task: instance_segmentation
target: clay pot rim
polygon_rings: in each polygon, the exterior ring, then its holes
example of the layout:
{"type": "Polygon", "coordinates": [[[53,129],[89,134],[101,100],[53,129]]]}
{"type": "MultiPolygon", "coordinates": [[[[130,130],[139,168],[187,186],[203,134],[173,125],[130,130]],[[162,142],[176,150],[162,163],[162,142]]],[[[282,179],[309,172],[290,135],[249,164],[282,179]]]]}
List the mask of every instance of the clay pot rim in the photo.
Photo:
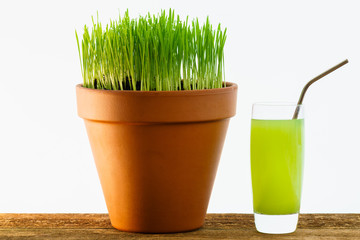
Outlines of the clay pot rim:
{"type": "Polygon", "coordinates": [[[223,94],[230,91],[236,90],[239,86],[235,83],[230,82],[226,82],[226,87],[222,88],[205,89],[201,90],[192,90],[170,91],[145,91],[123,90],[113,90],[97,89],[87,88],[83,87],[83,84],[77,84],[76,87],[77,88],[85,89],[90,92],[92,91],[98,93],[114,94],[119,95],[117,94],[144,96],[190,96],[195,95],[197,96],[202,95],[223,94]]]}
{"type": "Polygon", "coordinates": [[[82,87],[81,83],[76,86],[76,90],[78,109],[78,115],[83,118],[89,120],[113,122],[149,123],[199,122],[218,120],[233,117],[236,112],[236,107],[237,85],[233,83],[227,83],[227,87],[221,88],[202,90],[166,91],[151,91],[111,90],[93,89],[82,87]]]}

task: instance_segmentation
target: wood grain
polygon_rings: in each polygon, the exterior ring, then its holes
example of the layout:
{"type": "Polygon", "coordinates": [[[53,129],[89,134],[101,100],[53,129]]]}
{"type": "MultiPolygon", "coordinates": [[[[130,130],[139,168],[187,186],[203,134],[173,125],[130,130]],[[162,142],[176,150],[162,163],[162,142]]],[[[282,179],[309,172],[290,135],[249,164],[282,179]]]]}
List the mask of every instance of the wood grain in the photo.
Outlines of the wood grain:
{"type": "Polygon", "coordinates": [[[205,226],[198,230],[186,233],[168,234],[143,234],[122,232],[112,228],[107,214],[0,214],[0,239],[97,239],[360,239],[360,214],[304,214],[300,215],[298,227],[295,233],[284,235],[269,235],[258,233],[255,229],[254,224],[253,215],[249,214],[207,214],[205,226]]]}

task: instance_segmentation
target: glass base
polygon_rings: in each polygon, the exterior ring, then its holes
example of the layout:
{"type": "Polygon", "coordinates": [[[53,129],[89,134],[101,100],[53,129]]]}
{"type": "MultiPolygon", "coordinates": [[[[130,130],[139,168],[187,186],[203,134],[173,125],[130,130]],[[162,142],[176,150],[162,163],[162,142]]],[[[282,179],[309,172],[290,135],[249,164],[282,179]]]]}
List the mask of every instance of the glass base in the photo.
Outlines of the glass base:
{"type": "Polygon", "coordinates": [[[282,234],[291,233],[295,231],[297,226],[299,213],[294,214],[284,215],[269,215],[254,213],[255,223],[256,228],[258,232],[270,234],[282,234]]]}

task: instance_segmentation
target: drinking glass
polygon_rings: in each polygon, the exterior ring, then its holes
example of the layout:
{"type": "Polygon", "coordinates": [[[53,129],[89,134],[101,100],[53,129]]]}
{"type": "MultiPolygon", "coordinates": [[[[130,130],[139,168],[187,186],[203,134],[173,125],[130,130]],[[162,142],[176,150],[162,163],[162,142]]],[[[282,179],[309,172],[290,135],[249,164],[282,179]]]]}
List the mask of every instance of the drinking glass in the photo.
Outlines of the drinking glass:
{"type": "Polygon", "coordinates": [[[251,132],[251,169],[254,215],[256,228],[258,232],[274,234],[281,234],[295,232],[297,225],[299,212],[302,187],[304,152],[304,106],[290,103],[254,103],[252,109],[251,132]],[[294,112],[298,110],[298,116],[293,120],[294,112]]]}

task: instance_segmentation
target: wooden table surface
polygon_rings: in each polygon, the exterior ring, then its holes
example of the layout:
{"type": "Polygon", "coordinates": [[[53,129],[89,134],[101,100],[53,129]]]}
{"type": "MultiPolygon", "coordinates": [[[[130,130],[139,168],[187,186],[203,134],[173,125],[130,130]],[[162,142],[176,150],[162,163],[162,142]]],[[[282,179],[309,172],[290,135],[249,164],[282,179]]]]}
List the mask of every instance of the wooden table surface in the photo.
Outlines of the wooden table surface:
{"type": "Polygon", "coordinates": [[[201,229],[191,232],[172,234],[143,234],[122,232],[112,228],[107,214],[0,214],[0,239],[91,239],[360,239],[360,214],[304,214],[300,215],[298,227],[295,233],[283,235],[270,235],[258,233],[255,229],[253,215],[249,214],[208,214],[206,218],[206,223],[201,229]]]}

